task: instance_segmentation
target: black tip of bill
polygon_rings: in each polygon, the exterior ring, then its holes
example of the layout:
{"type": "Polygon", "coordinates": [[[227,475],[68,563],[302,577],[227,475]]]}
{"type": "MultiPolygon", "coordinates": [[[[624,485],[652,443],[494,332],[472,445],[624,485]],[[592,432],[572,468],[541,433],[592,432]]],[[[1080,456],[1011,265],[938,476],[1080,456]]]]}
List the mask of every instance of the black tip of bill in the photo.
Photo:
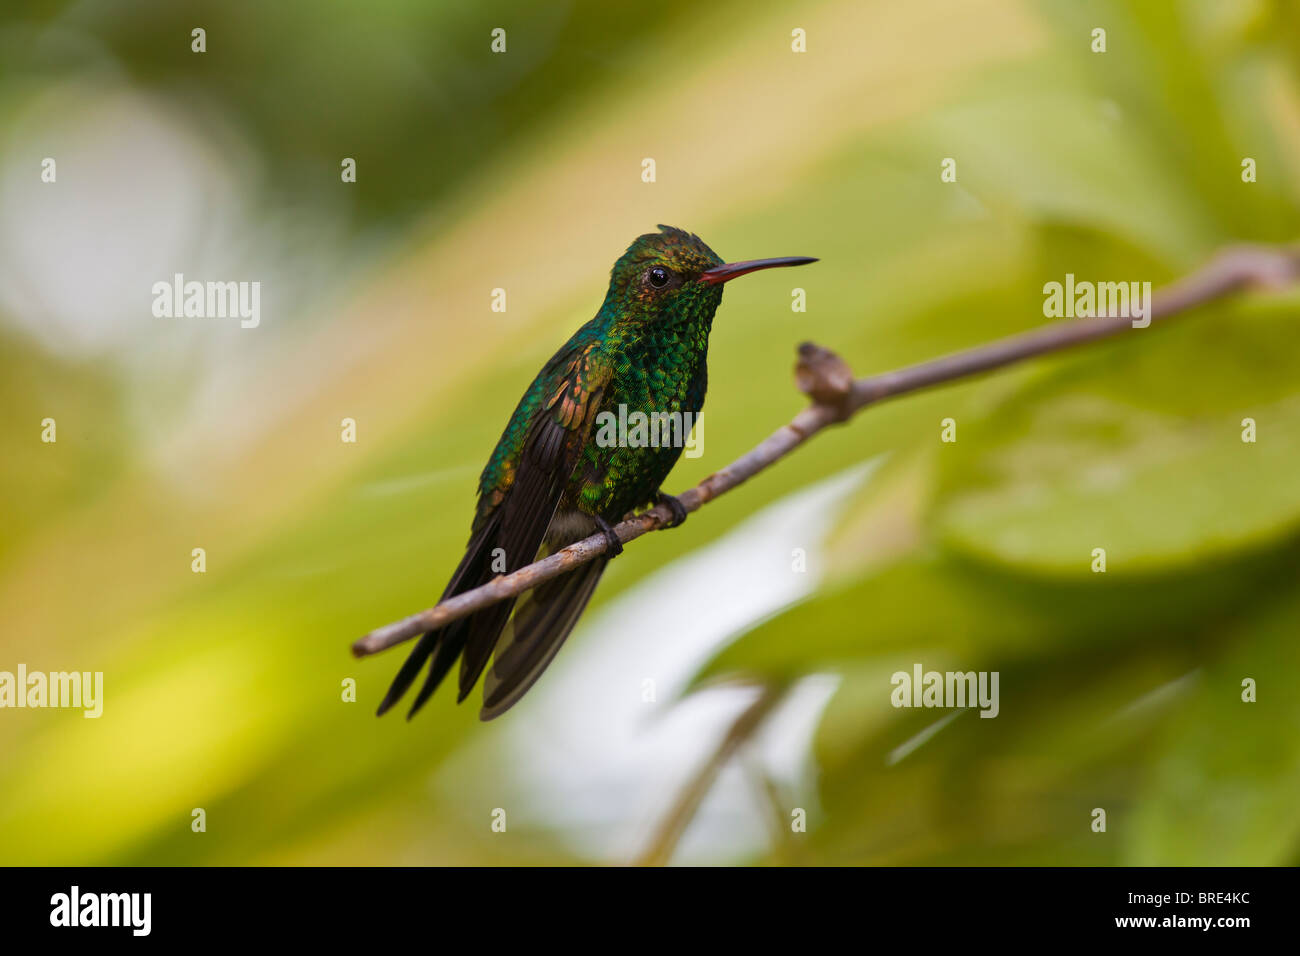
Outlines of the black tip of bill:
{"type": "Polygon", "coordinates": [[[795,256],[741,261],[717,266],[702,273],[699,278],[700,282],[712,285],[721,284],[743,275],[764,269],[802,265],[818,261],[816,258],[795,256]]]}

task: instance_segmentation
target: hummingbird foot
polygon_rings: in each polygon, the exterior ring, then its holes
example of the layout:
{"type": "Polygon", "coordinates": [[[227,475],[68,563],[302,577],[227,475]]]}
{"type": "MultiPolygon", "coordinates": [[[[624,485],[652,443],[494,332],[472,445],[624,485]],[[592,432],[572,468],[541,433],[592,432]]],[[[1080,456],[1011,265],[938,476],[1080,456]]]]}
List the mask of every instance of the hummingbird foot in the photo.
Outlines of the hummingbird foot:
{"type": "Polygon", "coordinates": [[[595,521],[599,529],[606,538],[606,549],[605,556],[612,559],[622,553],[623,545],[613,528],[606,520],[599,516],[595,516],[595,521]]]}
{"type": "Polygon", "coordinates": [[[662,504],[667,505],[672,514],[671,522],[663,526],[665,529],[678,527],[686,521],[688,513],[681,501],[675,496],[660,491],[655,494],[655,505],[662,504]]]}

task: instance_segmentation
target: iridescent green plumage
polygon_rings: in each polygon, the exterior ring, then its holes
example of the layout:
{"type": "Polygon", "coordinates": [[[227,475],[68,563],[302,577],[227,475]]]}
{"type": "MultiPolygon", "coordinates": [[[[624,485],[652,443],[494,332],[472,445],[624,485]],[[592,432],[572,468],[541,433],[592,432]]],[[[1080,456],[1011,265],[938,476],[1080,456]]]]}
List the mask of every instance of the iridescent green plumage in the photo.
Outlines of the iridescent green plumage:
{"type": "MultiPolygon", "coordinates": [[[[614,266],[606,299],[594,318],[581,327],[545,366],[521,399],[481,477],[478,522],[495,507],[511,484],[530,424],[539,413],[552,416],[568,430],[587,432],[599,411],[660,412],[697,414],[702,409],[707,383],[706,361],[709,331],[722,296],[722,286],[685,282],[673,289],[655,290],[641,278],[651,266],[663,266],[686,278],[723,263],[697,236],[663,226],[663,232],[639,237],[614,266]]],[[[561,506],[616,521],[631,509],[649,502],[681,453],[681,447],[641,448],[603,447],[591,440],[584,442],[561,506]]]]}
{"type": "MultiPolygon", "coordinates": [[[[695,235],[661,225],[660,232],[640,236],[616,262],[601,310],[559,349],[525,391],[480,477],[478,504],[467,551],[443,595],[444,599],[533,562],[542,551],[551,551],[611,525],[630,512],[661,498],[661,485],[683,450],[681,428],[674,441],[647,447],[640,443],[608,441],[597,426],[602,414],[677,416],[686,431],[702,409],[706,392],[708,339],[725,280],[757,269],[813,261],[805,259],[763,260],[728,266],[695,235]]],[[[600,558],[528,592],[519,602],[505,601],[423,636],[397,676],[380,709],[381,714],[405,693],[428,659],[430,672],[412,707],[411,715],[427,700],[458,656],[461,660],[459,683],[462,701],[494,655],[485,683],[482,719],[492,719],[513,705],[547,666],[582,612],[608,560],[622,548],[611,536],[611,549],[600,558]]]]}

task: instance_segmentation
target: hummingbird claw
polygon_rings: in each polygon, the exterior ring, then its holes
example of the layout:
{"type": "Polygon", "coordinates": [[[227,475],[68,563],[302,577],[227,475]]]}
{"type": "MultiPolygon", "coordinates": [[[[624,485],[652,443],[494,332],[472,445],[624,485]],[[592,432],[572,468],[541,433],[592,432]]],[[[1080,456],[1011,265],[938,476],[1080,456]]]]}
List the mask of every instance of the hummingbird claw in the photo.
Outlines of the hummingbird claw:
{"type": "Polygon", "coordinates": [[[660,491],[655,494],[655,504],[666,504],[673,515],[670,522],[662,527],[666,528],[677,528],[687,520],[687,510],[680,500],[675,496],[660,491]]]}
{"type": "Polygon", "coordinates": [[[598,527],[604,535],[606,539],[606,549],[605,556],[612,559],[622,553],[623,549],[622,543],[611,525],[604,519],[599,516],[595,516],[595,520],[598,527]]]}

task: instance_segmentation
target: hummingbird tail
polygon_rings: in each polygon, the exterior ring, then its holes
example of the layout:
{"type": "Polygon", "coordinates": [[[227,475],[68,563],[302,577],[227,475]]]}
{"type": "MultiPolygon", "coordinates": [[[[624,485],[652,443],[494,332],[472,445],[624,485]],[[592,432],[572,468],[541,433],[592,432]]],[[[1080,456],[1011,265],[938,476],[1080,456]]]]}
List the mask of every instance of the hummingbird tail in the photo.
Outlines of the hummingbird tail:
{"type": "MultiPolygon", "coordinates": [[[[422,635],[396,676],[377,711],[380,717],[404,696],[432,656],[428,675],[408,714],[408,719],[414,715],[433,693],[462,652],[471,634],[482,629],[484,616],[497,617],[500,613],[501,604],[453,622],[445,627],[422,635]]],[[[473,537],[461,562],[442,595],[442,600],[483,584],[494,576],[491,564],[493,547],[497,544],[496,523],[492,522],[473,537]]],[[[508,616],[510,608],[508,601],[503,613],[508,616]]]]}
{"type": "Polygon", "coordinates": [[[484,702],[479,717],[484,721],[494,719],[509,709],[528,691],[554,657],[573,628],[592,595],[609,559],[600,558],[539,586],[521,599],[514,617],[501,640],[484,682],[484,702]]]}
{"type": "Polygon", "coordinates": [[[422,635],[399,671],[376,712],[376,716],[382,716],[403,696],[418,675],[428,657],[439,647],[441,632],[429,632],[422,635]]]}

